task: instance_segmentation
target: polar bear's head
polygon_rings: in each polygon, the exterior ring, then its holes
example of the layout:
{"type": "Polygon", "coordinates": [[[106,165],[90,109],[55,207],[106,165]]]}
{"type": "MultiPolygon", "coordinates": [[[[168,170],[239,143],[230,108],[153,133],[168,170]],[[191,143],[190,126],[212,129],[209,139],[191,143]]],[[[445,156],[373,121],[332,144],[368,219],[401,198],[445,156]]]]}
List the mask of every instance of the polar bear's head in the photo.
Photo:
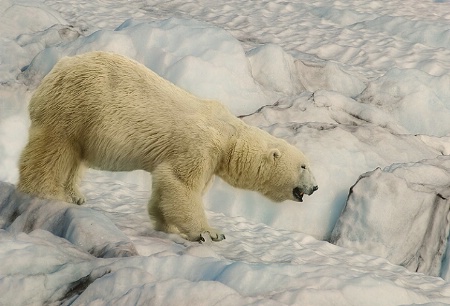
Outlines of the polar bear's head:
{"type": "Polygon", "coordinates": [[[249,131],[239,138],[228,160],[227,170],[225,175],[219,175],[233,186],[257,191],[276,202],[290,200],[302,202],[304,194],[310,195],[319,188],[318,187],[308,161],[304,154],[299,150],[285,141],[277,138],[261,130],[254,128],[250,128],[249,131]]]}
{"type": "Polygon", "coordinates": [[[265,168],[265,179],[261,179],[260,192],[273,201],[280,202],[286,200],[292,200],[302,202],[304,194],[310,195],[319,188],[317,184],[307,159],[302,152],[293,146],[283,141],[279,141],[266,151],[266,156],[262,161],[265,168]]]}

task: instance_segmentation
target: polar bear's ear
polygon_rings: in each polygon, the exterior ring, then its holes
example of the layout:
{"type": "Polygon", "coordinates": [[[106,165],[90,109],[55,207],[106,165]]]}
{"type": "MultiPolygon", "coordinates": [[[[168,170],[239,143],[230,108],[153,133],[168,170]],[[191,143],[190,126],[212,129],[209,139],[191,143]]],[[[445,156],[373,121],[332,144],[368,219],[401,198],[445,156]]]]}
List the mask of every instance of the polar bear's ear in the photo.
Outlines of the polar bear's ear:
{"type": "Polygon", "coordinates": [[[270,149],[268,157],[269,157],[269,159],[274,161],[281,157],[281,152],[276,148],[272,148],[274,149],[270,149]]]}

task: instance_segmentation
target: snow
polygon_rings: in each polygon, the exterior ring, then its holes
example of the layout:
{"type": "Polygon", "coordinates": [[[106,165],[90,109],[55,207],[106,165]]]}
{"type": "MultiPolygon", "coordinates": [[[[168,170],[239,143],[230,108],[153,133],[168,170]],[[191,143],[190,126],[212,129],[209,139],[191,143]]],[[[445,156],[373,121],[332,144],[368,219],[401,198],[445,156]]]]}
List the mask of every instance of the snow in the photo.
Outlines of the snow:
{"type": "Polygon", "coordinates": [[[0,5],[0,304],[127,305],[371,305],[450,304],[449,215],[450,153],[450,7],[448,1],[316,1],[312,2],[244,1],[211,2],[167,0],[108,1],[5,0],[0,5]],[[27,103],[37,85],[61,57],[83,53],[94,50],[113,51],[135,59],[181,87],[201,97],[220,100],[245,121],[295,145],[309,157],[320,189],[301,204],[292,202],[276,204],[253,192],[234,189],[217,178],[204,200],[210,223],[225,233],[227,239],[221,242],[194,243],[154,230],[146,212],[146,204],[150,196],[151,175],[143,172],[111,173],[89,170],[80,185],[88,203],[79,206],[33,198],[17,193],[13,185],[18,179],[17,161],[28,136],[27,103]]]}

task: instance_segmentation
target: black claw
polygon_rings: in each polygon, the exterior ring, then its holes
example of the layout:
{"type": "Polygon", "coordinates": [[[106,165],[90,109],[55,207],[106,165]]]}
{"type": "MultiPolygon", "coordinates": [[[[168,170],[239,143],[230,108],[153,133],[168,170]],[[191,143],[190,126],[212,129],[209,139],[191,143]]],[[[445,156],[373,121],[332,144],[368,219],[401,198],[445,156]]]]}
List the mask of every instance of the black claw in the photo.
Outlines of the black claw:
{"type": "Polygon", "coordinates": [[[201,243],[206,242],[205,236],[202,235],[205,235],[207,233],[212,241],[220,241],[226,239],[225,235],[223,234],[216,234],[215,237],[211,236],[211,233],[208,231],[206,231],[199,236],[198,241],[201,243]]]}
{"type": "Polygon", "coordinates": [[[215,239],[211,239],[214,241],[220,241],[226,239],[224,234],[217,234],[215,239]]]}

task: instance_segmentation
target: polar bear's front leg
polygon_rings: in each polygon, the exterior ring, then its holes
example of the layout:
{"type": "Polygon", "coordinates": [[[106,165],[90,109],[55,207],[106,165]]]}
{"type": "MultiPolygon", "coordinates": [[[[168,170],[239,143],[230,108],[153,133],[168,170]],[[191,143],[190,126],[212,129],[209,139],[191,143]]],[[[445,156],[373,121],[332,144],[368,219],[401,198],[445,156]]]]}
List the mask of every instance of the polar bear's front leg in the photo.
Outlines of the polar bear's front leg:
{"type": "Polygon", "coordinates": [[[155,223],[155,229],[166,232],[179,234],[184,238],[193,241],[203,240],[201,234],[208,233],[213,241],[219,241],[224,239],[225,237],[221,232],[209,226],[206,217],[202,202],[202,192],[203,188],[196,188],[189,186],[174,174],[170,168],[160,165],[152,174],[153,185],[152,188],[152,194],[148,208],[149,213],[155,223]]]}

